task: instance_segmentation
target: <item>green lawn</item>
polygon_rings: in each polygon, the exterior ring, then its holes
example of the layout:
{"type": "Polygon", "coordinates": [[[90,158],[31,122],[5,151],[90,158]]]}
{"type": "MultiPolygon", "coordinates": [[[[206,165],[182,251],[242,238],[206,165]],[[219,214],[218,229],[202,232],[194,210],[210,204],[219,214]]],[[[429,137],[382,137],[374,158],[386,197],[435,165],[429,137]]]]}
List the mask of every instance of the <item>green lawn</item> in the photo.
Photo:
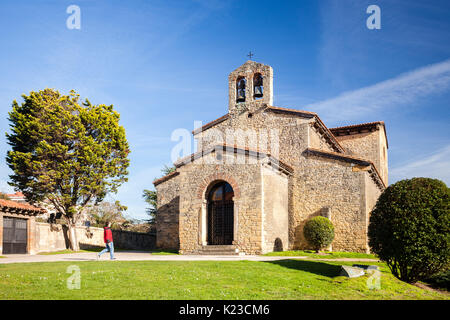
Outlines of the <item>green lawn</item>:
{"type": "Polygon", "coordinates": [[[154,250],[156,251],[151,251],[151,254],[154,255],[179,255],[178,250],[154,250]]]}
{"type": "Polygon", "coordinates": [[[298,250],[294,251],[290,251],[272,252],[265,254],[265,256],[305,256],[310,257],[316,259],[326,259],[343,258],[366,259],[379,259],[375,255],[371,254],[352,252],[324,252],[327,254],[318,254],[314,251],[308,250],[298,250]]]}
{"type": "Polygon", "coordinates": [[[350,279],[338,276],[342,264],[350,265],[353,263],[294,260],[279,260],[270,262],[238,261],[103,261],[35,263],[17,264],[0,264],[0,299],[177,299],[450,299],[448,294],[418,288],[395,279],[381,262],[381,289],[368,289],[366,283],[368,276],[350,279]],[[70,275],[65,271],[69,265],[77,265],[81,271],[81,289],[69,290],[66,286],[67,279],[70,275]]]}

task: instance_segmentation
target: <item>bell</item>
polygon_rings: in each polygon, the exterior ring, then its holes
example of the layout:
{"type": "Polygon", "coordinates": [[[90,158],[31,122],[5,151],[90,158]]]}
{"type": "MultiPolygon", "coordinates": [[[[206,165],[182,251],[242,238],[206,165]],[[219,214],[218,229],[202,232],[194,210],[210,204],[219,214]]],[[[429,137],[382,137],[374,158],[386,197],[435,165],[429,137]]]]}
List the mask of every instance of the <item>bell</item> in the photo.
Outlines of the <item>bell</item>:
{"type": "Polygon", "coordinates": [[[262,86],[255,86],[254,89],[254,97],[259,98],[263,97],[263,91],[262,86]]]}
{"type": "Polygon", "coordinates": [[[238,91],[237,102],[245,102],[245,90],[243,89],[239,89],[238,91]]]}

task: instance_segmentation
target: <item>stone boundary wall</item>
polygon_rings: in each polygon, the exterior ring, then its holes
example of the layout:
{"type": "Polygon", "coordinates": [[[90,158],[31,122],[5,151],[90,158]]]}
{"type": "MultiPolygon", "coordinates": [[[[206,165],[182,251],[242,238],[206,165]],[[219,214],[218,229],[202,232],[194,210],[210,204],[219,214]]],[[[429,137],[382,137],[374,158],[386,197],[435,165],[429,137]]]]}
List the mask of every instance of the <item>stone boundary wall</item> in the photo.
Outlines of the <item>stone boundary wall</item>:
{"type": "MultiPolygon", "coordinates": [[[[50,252],[64,250],[69,248],[69,240],[66,226],[58,224],[52,224],[36,222],[35,241],[35,248],[34,253],[45,252],[50,252]]],[[[155,248],[156,242],[156,235],[148,233],[141,233],[117,230],[112,230],[115,248],[134,250],[150,250],[155,248]]],[[[105,246],[103,238],[103,228],[79,226],[76,226],[76,233],[81,250],[90,247],[103,247],[105,246]]]]}
{"type": "Polygon", "coordinates": [[[156,248],[156,233],[141,233],[128,231],[116,230],[112,230],[114,243],[115,247],[123,249],[136,250],[150,250],[156,248]]]}

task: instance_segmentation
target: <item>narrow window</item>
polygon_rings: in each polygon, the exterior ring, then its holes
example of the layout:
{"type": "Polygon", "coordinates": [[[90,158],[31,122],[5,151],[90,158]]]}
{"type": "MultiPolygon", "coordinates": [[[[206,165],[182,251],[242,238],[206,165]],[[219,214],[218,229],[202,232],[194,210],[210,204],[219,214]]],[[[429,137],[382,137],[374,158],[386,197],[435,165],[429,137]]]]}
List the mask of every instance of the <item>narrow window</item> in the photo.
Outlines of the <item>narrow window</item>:
{"type": "Polygon", "coordinates": [[[245,97],[246,86],[246,82],[245,78],[241,77],[237,79],[237,84],[236,89],[237,87],[237,97],[236,101],[239,102],[245,102],[246,96],[245,97]]]}
{"type": "Polygon", "coordinates": [[[258,73],[254,75],[253,83],[254,87],[254,98],[258,99],[263,97],[264,92],[263,89],[263,78],[261,74],[258,73]]]}

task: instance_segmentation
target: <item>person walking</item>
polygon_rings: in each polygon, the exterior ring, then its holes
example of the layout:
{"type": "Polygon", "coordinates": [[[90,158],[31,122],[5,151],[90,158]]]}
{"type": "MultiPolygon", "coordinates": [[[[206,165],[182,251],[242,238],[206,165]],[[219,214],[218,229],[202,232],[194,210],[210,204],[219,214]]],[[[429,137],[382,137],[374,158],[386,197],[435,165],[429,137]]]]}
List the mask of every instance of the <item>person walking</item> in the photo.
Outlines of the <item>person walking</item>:
{"type": "Polygon", "coordinates": [[[101,251],[101,252],[97,254],[97,260],[100,259],[100,258],[103,253],[110,252],[110,258],[111,260],[115,260],[116,259],[114,256],[114,248],[113,241],[112,232],[110,228],[111,226],[111,222],[109,222],[108,221],[107,226],[104,227],[104,240],[106,247],[106,248],[101,251]]]}

